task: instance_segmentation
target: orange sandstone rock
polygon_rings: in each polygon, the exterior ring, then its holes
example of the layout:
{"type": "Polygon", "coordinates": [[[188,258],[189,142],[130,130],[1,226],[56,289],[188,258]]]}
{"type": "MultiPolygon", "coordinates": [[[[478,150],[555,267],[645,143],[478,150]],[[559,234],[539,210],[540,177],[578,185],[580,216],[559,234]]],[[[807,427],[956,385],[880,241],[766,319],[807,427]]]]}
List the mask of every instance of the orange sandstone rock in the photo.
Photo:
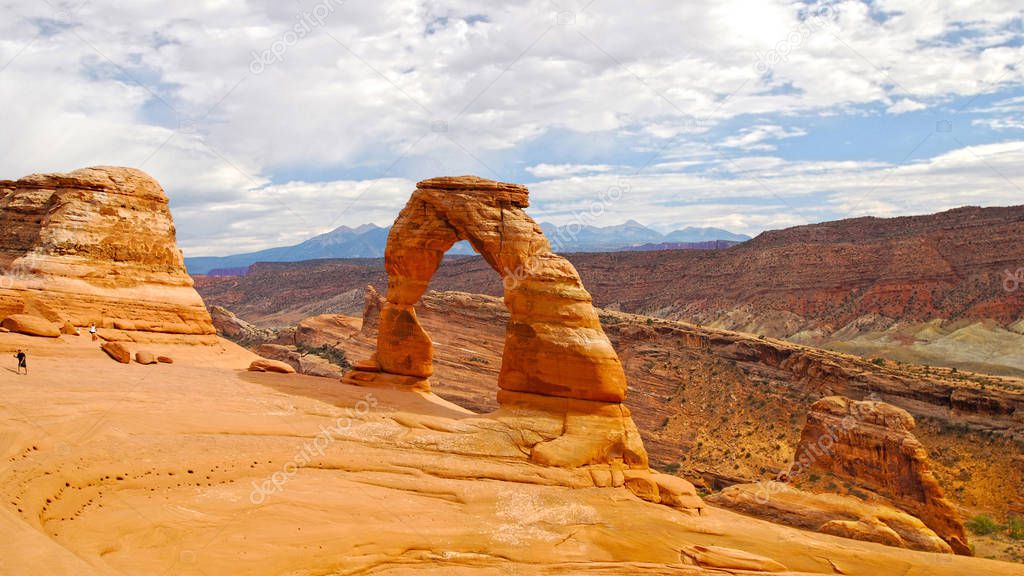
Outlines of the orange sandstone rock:
{"type": "Polygon", "coordinates": [[[113,359],[123,364],[127,364],[131,363],[132,355],[130,350],[125,345],[118,342],[106,342],[101,345],[101,349],[109,355],[113,359]]]}
{"type": "Polygon", "coordinates": [[[541,229],[523,210],[528,204],[528,191],[524,186],[495,182],[468,176],[455,178],[434,178],[420,183],[390,232],[385,256],[389,287],[381,314],[378,341],[378,363],[385,372],[425,378],[432,374],[432,344],[417,320],[413,305],[421,298],[447,250],[460,240],[468,240],[505,282],[505,302],[510,311],[499,386],[505,390],[552,396],[619,403],[625,398],[626,380],[620,361],[602,329],[592,301],[573,265],[553,252],[541,229]]]}
{"type": "Polygon", "coordinates": [[[507,451],[510,438],[516,452],[529,455],[531,463],[573,470],[586,470],[593,486],[625,486],[640,498],[691,512],[703,506],[690,482],[649,471],[646,448],[628,410],[623,404],[627,382],[619,358],[601,327],[596,310],[575,269],[568,261],[554,253],[539,226],[522,210],[529,204],[526,187],[468,177],[437,178],[421,182],[391,229],[385,254],[389,286],[382,305],[374,290],[368,290],[363,328],[372,327],[377,316],[377,349],[371,360],[360,362],[342,378],[346,384],[427,392],[433,369],[433,343],[419,321],[414,307],[424,294],[446,251],[459,241],[468,240],[503,280],[509,315],[499,377],[498,411],[489,415],[491,427],[511,430],[493,441],[473,446],[472,450],[507,451]]]}
{"type": "Polygon", "coordinates": [[[58,325],[43,318],[24,314],[17,314],[6,317],[0,324],[9,331],[32,336],[56,338],[60,336],[61,331],[58,325]]]}
{"type": "Polygon", "coordinates": [[[280,361],[268,359],[259,359],[252,362],[249,367],[249,371],[260,372],[270,372],[286,374],[292,374],[296,373],[295,368],[288,364],[280,361]]]}
{"type": "Polygon", "coordinates": [[[818,494],[804,491],[784,483],[766,481],[755,484],[742,484],[734,485],[708,497],[708,502],[778,523],[858,540],[869,541],[896,547],[948,554],[952,553],[951,547],[919,519],[908,513],[880,502],[864,502],[855,497],[829,493],[818,494]]]}
{"type": "Polygon", "coordinates": [[[175,230],[165,194],[157,181],[139,170],[113,167],[92,167],[65,174],[35,174],[16,181],[0,181],[0,273],[7,281],[0,285],[0,316],[25,312],[84,327],[94,322],[103,327],[168,334],[211,335],[215,332],[209,316],[185,269],[182,255],[176,244],[175,230]],[[32,311],[43,309],[54,317],[32,311]]]}
{"type": "Polygon", "coordinates": [[[965,530],[955,506],[947,499],[932,472],[926,450],[911,432],[915,426],[914,418],[903,409],[878,401],[856,401],[843,397],[834,396],[821,399],[811,406],[796,454],[796,465],[811,470],[825,472],[868,488],[892,500],[897,506],[919,518],[958,554],[971,555],[965,530]]]}

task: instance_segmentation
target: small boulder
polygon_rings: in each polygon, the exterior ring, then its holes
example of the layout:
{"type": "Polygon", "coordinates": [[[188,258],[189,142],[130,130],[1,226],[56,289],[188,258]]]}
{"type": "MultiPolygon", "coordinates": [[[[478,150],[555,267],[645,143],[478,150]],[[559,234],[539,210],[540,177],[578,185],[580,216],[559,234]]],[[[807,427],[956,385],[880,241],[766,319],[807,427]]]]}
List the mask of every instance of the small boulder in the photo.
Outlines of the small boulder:
{"type": "Polygon", "coordinates": [[[252,362],[249,367],[249,371],[262,372],[270,372],[286,374],[292,374],[297,372],[290,364],[278,361],[262,358],[252,362]]]}
{"type": "Polygon", "coordinates": [[[15,314],[4,319],[0,325],[11,331],[31,336],[58,338],[61,333],[59,325],[51,322],[41,317],[22,314],[15,314]]]}
{"type": "Polygon", "coordinates": [[[61,329],[61,333],[65,335],[79,335],[77,328],[69,321],[65,321],[61,329]]]}
{"type": "Polygon", "coordinates": [[[0,333],[9,333],[10,331],[10,330],[4,327],[0,326],[0,333]]]}
{"type": "Polygon", "coordinates": [[[136,362],[140,364],[147,365],[157,364],[158,362],[157,357],[151,352],[143,350],[136,351],[135,358],[136,362]]]}
{"type": "Polygon", "coordinates": [[[106,342],[101,345],[101,349],[109,355],[113,359],[124,364],[130,364],[132,357],[131,351],[124,345],[118,342],[106,342]]]}
{"type": "Polygon", "coordinates": [[[156,360],[160,363],[169,364],[173,364],[174,360],[170,357],[166,356],[158,356],[156,360]]]}

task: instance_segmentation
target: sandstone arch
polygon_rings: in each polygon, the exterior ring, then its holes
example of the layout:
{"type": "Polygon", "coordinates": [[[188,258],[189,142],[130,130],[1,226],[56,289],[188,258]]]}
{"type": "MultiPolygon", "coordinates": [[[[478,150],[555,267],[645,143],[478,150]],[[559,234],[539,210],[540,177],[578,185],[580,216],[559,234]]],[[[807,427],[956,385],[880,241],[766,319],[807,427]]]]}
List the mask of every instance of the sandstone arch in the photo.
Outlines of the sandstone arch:
{"type": "Polygon", "coordinates": [[[436,178],[420,182],[389,234],[385,258],[389,285],[381,315],[376,362],[382,372],[406,377],[421,382],[432,375],[432,343],[418,322],[413,306],[425,292],[446,251],[460,240],[468,240],[505,281],[505,301],[510,313],[499,383],[501,390],[556,397],[618,403],[625,398],[626,379],[618,357],[600,325],[599,318],[575,268],[564,258],[555,254],[540,228],[523,210],[529,204],[527,187],[466,176],[453,178],[436,178]]]}
{"type": "MultiPolygon", "coordinates": [[[[380,312],[377,352],[370,360],[358,363],[342,378],[345,383],[362,386],[392,387],[427,392],[432,369],[432,342],[417,320],[414,305],[424,293],[445,252],[460,240],[467,240],[505,280],[505,302],[510,311],[498,391],[499,411],[486,415],[468,415],[453,426],[434,420],[418,425],[441,437],[432,441],[454,453],[500,455],[545,466],[572,469],[570,486],[626,487],[642,498],[692,512],[703,506],[692,485],[682,479],[650,472],[644,444],[627,407],[622,404],[627,389],[624,371],[575,268],[567,260],[555,254],[540,228],[523,210],[528,204],[528,190],[523,186],[468,177],[436,178],[420,182],[390,233],[385,257],[389,287],[380,312]]],[[[416,417],[402,415],[407,424],[416,417]]]]}

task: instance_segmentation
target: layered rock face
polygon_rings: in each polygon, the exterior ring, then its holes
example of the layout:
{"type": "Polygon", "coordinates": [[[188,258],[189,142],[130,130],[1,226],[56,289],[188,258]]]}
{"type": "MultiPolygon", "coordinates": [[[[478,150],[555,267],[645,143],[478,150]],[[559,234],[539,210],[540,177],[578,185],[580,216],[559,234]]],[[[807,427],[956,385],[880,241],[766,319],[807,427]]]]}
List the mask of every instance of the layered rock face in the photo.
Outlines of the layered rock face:
{"type": "MultiPolygon", "coordinates": [[[[622,360],[631,391],[626,401],[654,468],[677,467],[678,474],[712,492],[733,484],[753,484],[776,477],[793,458],[808,407],[823,396],[840,395],[859,399],[872,395],[909,411],[919,420],[914,433],[930,453],[934,474],[956,505],[995,516],[1024,514],[1019,486],[1024,485],[1024,458],[1014,437],[1024,440],[1024,399],[1020,380],[987,376],[964,379],[964,374],[933,368],[887,363],[881,366],[861,358],[722,330],[598,309],[604,329],[622,360]]],[[[438,395],[480,414],[497,410],[496,388],[509,313],[500,298],[453,292],[428,292],[416,306],[417,318],[432,338],[435,352],[431,390],[438,395]]],[[[337,343],[350,359],[368,358],[376,349],[376,328],[347,340],[331,335],[328,344],[337,343]]],[[[443,264],[431,287],[455,271],[452,265],[443,264]]],[[[371,300],[370,310],[359,310],[373,321],[380,307],[371,300]]],[[[326,280],[342,282],[344,277],[325,272],[326,280]]],[[[289,276],[277,282],[298,282],[297,277],[289,276]]],[[[266,300],[282,298],[272,293],[266,300]]],[[[268,285],[273,278],[260,277],[268,285]]]]}
{"type": "Polygon", "coordinates": [[[919,518],[958,554],[970,554],[965,529],[955,508],[945,497],[942,489],[933,475],[926,450],[911,432],[915,426],[914,418],[906,411],[891,405],[874,401],[857,401],[834,396],[821,399],[811,406],[796,454],[795,466],[803,470],[821,471],[868,488],[889,499],[897,506],[919,518]]]}
{"type": "Polygon", "coordinates": [[[755,484],[737,484],[708,497],[707,501],[714,505],[728,508],[778,523],[828,534],[898,547],[938,553],[952,553],[951,547],[919,519],[903,511],[884,504],[863,502],[853,497],[830,493],[814,493],[801,490],[780,482],[768,481],[755,484]]]}
{"type": "MultiPolygon", "coordinates": [[[[568,255],[600,307],[698,323],[730,330],[793,339],[814,346],[840,349],[857,355],[1016,376],[1024,371],[1024,289],[1008,291],[1011,276],[1024,265],[1024,243],[1006,240],[1024,236],[1024,206],[1001,208],[964,208],[932,215],[886,219],[863,218],[810,225],[769,232],[737,246],[721,250],[686,250],[568,255]]],[[[383,283],[383,272],[375,259],[257,265],[243,278],[211,279],[201,289],[206,300],[223,304],[250,320],[279,316],[328,302],[335,306],[339,291],[360,289],[367,283],[383,283]]],[[[503,287],[487,264],[476,258],[453,258],[446,261],[433,282],[434,289],[500,295],[503,287]]],[[[353,299],[348,310],[338,307],[330,311],[355,315],[362,304],[353,299]]]]}
{"type": "MultiPolygon", "coordinates": [[[[428,378],[433,374],[433,343],[417,319],[416,306],[447,250],[460,240],[468,240],[504,280],[506,305],[509,311],[501,369],[498,377],[500,409],[491,416],[501,421],[515,422],[517,445],[534,463],[571,468],[593,466],[594,485],[625,485],[646,499],[685,508],[700,507],[692,486],[678,479],[650,473],[643,443],[627,408],[623,404],[627,383],[621,362],[601,326],[590,297],[572,264],[553,253],[539,226],[522,211],[529,204],[526,187],[469,177],[431,179],[420,183],[392,229],[386,252],[388,290],[380,312],[376,354],[344,377],[346,383],[360,385],[387,385],[422,391],[430,390],[428,378]]],[[[374,294],[370,293],[367,315],[373,316],[374,294]]]]}
{"type": "Polygon", "coordinates": [[[95,322],[100,327],[136,332],[204,336],[216,334],[210,318],[184,267],[183,257],[175,242],[175,230],[164,191],[153,178],[136,169],[95,166],[65,174],[37,174],[15,181],[0,181],[0,316],[10,316],[41,305],[79,327],[95,322]]]}
{"type": "Polygon", "coordinates": [[[209,309],[213,324],[220,335],[244,346],[259,344],[274,338],[274,334],[271,330],[260,328],[246,321],[239,318],[232,312],[220,306],[212,305],[209,309]]]}

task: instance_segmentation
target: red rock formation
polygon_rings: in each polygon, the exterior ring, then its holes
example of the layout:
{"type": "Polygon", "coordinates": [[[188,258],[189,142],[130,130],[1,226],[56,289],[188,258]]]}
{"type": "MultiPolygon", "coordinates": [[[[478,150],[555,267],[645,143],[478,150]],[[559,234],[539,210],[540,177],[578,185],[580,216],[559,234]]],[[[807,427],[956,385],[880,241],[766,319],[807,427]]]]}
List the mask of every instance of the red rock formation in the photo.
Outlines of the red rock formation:
{"type": "Polygon", "coordinates": [[[417,321],[413,306],[421,298],[447,250],[460,240],[468,240],[505,282],[505,302],[510,311],[499,386],[505,390],[594,401],[620,402],[625,398],[626,380],[619,359],[602,329],[590,297],[572,264],[554,253],[538,225],[522,210],[529,204],[526,187],[469,177],[437,178],[421,182],[391,230],[385,255],[389,289],[381,314],[377,361],[384,372],[425,379],[432,374],[432,343],[417,321]]]}
{"type": "Polygon", "coordinates": [[[0,317],[21,313],[35,301],[80,327],[91,323],[140,332],[207,336],[215,333],[211,319],[184,268],[182,255],[175,242],[175,231],[165,194],[158,183],[140,170],[97,166],[65,174],[36,174],[17,181],[0,181],[0,287],[0,317]]]}
{"type": "Polygon", "coordinates": [[[854,497],[831,493],[814,493],[798,489],[788,484],[766,480],[757,484],[740,484],[731,486],[706,498],[709,503],[782,524],[857,540],[869,541],[892,546],[938,553],[952,553],[951,547],[919,519],[890,505],[878,502],[866,503],[854,497]]]}
{"type": "Polygon", "coordinates": [[[589,296],[571,263],[553,253],[540,228],[522,211],[528,204],[526,187],[470,177],[439,178],[421,182],[392,228],[386,252],[388,291],[380,315],[376,354],[345,375],[345,383],[427,391],[433,370],[433,343],[418,321],[415,308],[447,250],[460,240],[468,240],[505,282],[505,303],[509,310],[501,370],[498,377],[500,409],[490,416],[496,421],[513,423],[515,445],[535,463],[568,468],[589,468],[594,486],[625,486],[644,499],[687,510],[701,507],[693,486],[681,479],[650,472],[644,444],[627,408],[621,402],[625,398],[626,380],[622,365],[603,330],[589,296]]]}
{"type": "Polygon", "coordinates": [[[926,450],[911,432],[915,426],[914,418],[906,411],[891,405],[874,401],[855,401],[842,397],[834,396],[821,399],[811,406],[796,454],[794,467],[796,471],[813,470],[828,473],[870,489],[890,499],[899,507],[918,517],[958,554],[970,555],[965,529],[953,504],[947,500],[932,472],[926,450]]]}
{"type": "Polygon", "coordinates": [[[296,373],[295,368],[285,362],[262,358],[252,362],[247,370],[257,372],[269,372],[285,374],[292,374],[296,373]]]}
{"type": "MultiPolygon", "coordinates": [[[[1024,237],[1024,206],[1000,208],[964,208],[932,215],[886,219],[860,218],[772,231],[730,249],[568,255],[599,307],[693,322],[726,329],[785,338],[794,337],[814,346],[844,341],[850,351],[923,364],[950,366],[987,371],[983,364],[1024,369],[1016,353],[1022,341],[994,327],[1016,325],[1016,334],[1024,333],[1024,324],[1016,324],[1024,315],[1024,289],[1008,292],[1003,285],[1008,273],[1024,267],[1024,243],[1007,240],[1024,237]],[[954,356],[947,347],[914,341],[922,323],[938,321],[941,333],[956,337],[963,320],[994,321],[978,329],[992,337],[973,338],[971,331],[956,339],[954,356]],[[902,340],[899,357],[885,352],[902,340]],[[869,340],[854,343],[859,335],[869,340]]],[[[288,310],[306,310],[343,292],[384,281],[377,259],[255,265],[246,278],[212,281],[201,289],[208,302],[221,303],[251,321],[288,310]]],[[[445,260],[432,285],[435,289],[501,295],[504,288],[487,263],[477,258],[453,258],[445,260]]],[[[922,340],[929,340],[933,327],[922,332],[922,340]]],[[[359,305],[343,312],[357,315],[359,305]]]]}
{"type": "Polygon", "coordinates": [[[106,342],[101,345],[101,349],[108,354],[111,358],[120,363],[125,364],[130,364],[132,359],[131,351],[124,344],[117,342],[106,342]]]}
{"type": "Polygon", "coordinates": [[[56,338],[60,336],[61,332],[60,326],[43,318],[26,314],[15,314],[3,319],[1,325],[9,331],[32,336],[56,338]]]}
{"type": "MultiPolygon", "coordinates": [[[[776,477],[793,458],[808,407],[823,396],[841,395],[857,399],[873,396],[910,411],[920,421],[916,434],[933,456],[934,473],[956,505],[997,516],[1024,512],[1018,489],[1024,482],[1024,458],[1014,436],[1024,439],[1024,426],[1018,415],[1024,413],[1024,381],[892,363],[879,365],[861,358],[772,339],[599,309],[604,329],[622,360],[630,386],[627,402],[653,466],[672,470],[712,492],[733,484],[754,483],[776,477]]],[[[431,391],[476,413],[486,413],[499,409],[493,392],[497,382],[509,313],[500,298],[455,292],[429,292],[416,306],[417,318],[432,337],[435,353],[431,391]]],[[[350,359],[368,358],[376,349],[376,333],[369,337],[358,335],[338,345],[350,359]]],[[[453,270],[443,265],[433,284],[457,280],[441,276],[453,270]]],[[[342,277],[317,263],[329,281],[343,282],[342,277]]],[[[287,281],[302,281],[288,274],[287,281]]]]}

